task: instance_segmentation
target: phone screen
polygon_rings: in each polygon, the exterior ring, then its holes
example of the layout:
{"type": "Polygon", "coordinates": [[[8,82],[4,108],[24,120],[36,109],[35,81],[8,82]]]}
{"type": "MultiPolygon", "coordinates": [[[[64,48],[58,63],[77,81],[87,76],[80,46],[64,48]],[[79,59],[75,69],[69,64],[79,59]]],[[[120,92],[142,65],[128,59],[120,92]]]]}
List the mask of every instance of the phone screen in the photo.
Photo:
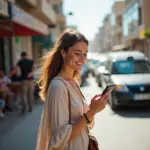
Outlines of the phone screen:
{"type": "Polygon", "coordinates": [[[115,86],[116,85],[108,85],[104,90],[102,93],[103,96],[106,92],[110,91],[111,92],[114,90],[115,86]]]}

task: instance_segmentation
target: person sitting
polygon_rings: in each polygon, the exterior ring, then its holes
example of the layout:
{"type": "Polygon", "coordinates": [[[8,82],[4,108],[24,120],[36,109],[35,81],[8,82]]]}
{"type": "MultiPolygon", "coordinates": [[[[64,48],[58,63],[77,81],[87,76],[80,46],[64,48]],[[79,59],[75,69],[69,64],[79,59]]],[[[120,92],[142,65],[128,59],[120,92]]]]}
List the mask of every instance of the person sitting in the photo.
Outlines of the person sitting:
{"type": "Polygon", "coordinates": [[[20,82],[20,77],[18,72],[16,68],[12,68],[10,75],[9,73],[9,77],[11,80],[11,87],[10,85],[11,92],[13,92],[15,100],[16,101],[15,104],[19,104],[20,100],[20,87],[21,89],[20,82]]]}
{"type": "Polygon", "coordinates": [[[0,93],[0,118],[4,118],[3,110],[5,107],[5,102],[2,98],[2,95],[0,93]]]}
{"type": "Polygon", "coordinates": [[[18,72],[16,68],[12,68],[10,75],[9,73],[9,78],[10,78],[12,82],[18,84],[16,83],[20,84],[20,77],[18,72]]]}
{"type": "Polygon", "coordinates": [[[12,102],[13,94],[10,90],[10,88],[9,88],[11,84],[11,80],[5,75],[3,70],[0,70],[0,92],[3,100],[5,100],[6,106],[6,107],[9,111],[13,111],[12,110],[10,106],[11,102],[12,102]]]}

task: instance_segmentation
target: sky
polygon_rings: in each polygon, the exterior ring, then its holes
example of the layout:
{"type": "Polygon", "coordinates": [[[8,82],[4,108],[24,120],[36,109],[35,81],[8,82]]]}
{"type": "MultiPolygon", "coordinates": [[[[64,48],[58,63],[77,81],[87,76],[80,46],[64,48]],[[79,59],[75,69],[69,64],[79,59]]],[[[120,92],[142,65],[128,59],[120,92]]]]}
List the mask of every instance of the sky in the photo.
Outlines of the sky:
{"type": "Polygon", "coordinates": [[[90,40],[92,40],[93,39],[95,34],[98,32],[98,28],[103,25],[103,20],[106,14],[111,12],[111,8],[113,3],[115,0],[64,0],[64,4],[63,9],[64,13],[67,17],[67,24],[72,25],[76,24],[78,26],[78,30],[82,33],[90,40]],[[74,15],[72,16],[67,15],[68,13],[69,12],[73,12],[74,15]]]}

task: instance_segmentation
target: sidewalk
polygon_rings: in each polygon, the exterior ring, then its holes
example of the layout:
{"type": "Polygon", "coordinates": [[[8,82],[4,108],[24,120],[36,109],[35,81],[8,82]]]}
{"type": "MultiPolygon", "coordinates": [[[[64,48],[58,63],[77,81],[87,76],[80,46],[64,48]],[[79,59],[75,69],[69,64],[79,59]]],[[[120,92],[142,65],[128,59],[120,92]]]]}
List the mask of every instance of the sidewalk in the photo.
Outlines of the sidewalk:
{"type": "Polygon", "coordinates": [[[28,117],[34,112],[39,105],[43,105],[43,102],[40,100],[35,100],[34,109],[33,107],[33,112],[29,113],[30,112],[26,112],[26,114],[22,116],[20,116],[20,110],[18,109],[16,109],[11,112],[5,112],[5,117],[2,119],[0,119],[0,142],[5,135],[6,135],[12,130],[18,126],[28,117]]]}

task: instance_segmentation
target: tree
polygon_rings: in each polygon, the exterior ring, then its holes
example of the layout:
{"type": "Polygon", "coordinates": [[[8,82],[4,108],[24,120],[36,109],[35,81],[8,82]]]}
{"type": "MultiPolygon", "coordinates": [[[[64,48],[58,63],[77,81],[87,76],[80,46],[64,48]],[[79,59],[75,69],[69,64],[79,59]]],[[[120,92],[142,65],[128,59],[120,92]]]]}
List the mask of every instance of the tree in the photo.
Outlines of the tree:
{"type": "Polygon", "coordinates": [[[145,34],[145,38],[146,36],[149,40],[150,38],[150,28],[147,28],[145,31],[144,36],[145,34]]]}

